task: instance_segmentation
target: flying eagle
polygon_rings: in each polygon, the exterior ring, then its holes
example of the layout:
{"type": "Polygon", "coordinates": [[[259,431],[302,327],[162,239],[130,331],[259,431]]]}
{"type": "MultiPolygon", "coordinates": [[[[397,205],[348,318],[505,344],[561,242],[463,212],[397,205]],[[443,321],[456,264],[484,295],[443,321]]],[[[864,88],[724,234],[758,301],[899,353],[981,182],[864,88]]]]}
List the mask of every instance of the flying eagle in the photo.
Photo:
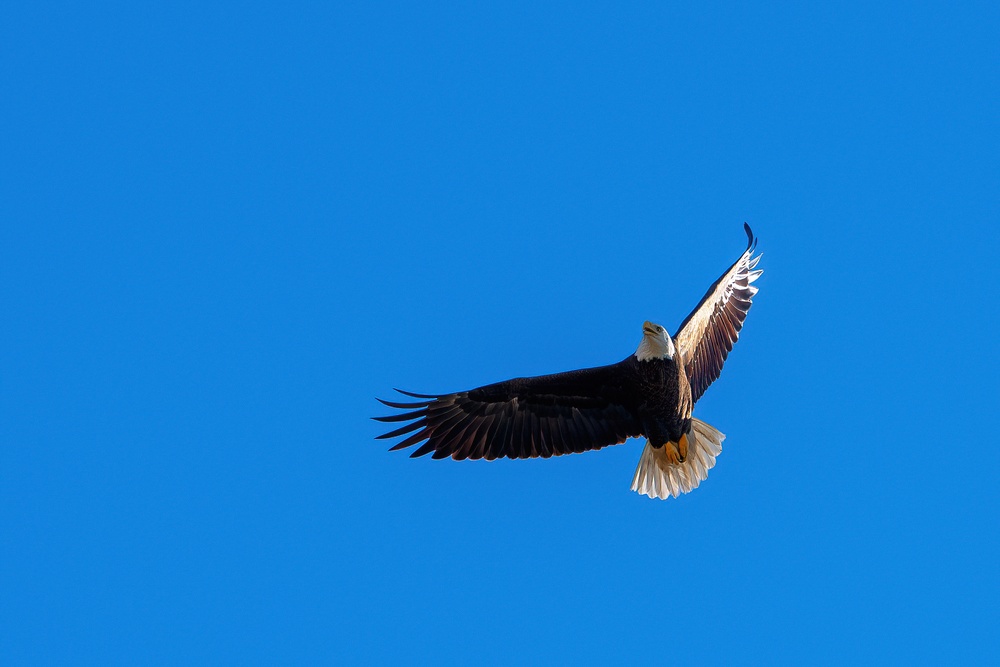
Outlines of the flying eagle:
{"type": "Polygon", "coordinates": [[[398,450],[425,442],[411,454],[412,458],[431,453],[433,458],[471,459],[534,458],[595,450],[641,436],[647,439],[632,481],[632,491],[662,499],[691,491],[705,479],[720,453],[724,434],[692,416],[694,405],[712,382],[718,378],[728,354],[737,338],[757,290],[752,284],[763,272],[755,269],[761,255],[754,256],[757,241],[748,225],[744,225],[749,244],[741,256],[712,286],[672,337],[662,325],[643,322],[643,337],[635,353],[616,364],[536,377],[518,378],[452,394],[426,395],[396,390],[419,401],[413,403],[378,400],[386,406],[407,411],[375,419],[381,422],[410,422],[377,438],[382,439],[410,435],[390,449],[398,450]]]}

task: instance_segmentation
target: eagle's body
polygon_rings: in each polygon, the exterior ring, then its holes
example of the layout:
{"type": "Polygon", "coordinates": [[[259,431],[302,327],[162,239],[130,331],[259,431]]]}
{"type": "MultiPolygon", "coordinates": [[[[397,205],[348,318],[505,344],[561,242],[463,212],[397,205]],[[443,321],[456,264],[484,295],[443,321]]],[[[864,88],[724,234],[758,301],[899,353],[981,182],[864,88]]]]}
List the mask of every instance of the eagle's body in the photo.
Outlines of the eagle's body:
{"type": "Polygon", "coordinates": [[[410,435],[391,449],[401,449],[427,440],[411,455],[459,459],[534,458],[586,451],[624,442],[629,437],[645,436],[647,440],[631,488],[652,497],[666,498],[696,488],[716,461],[724,435],[692,416],[694,405],[709,384],[718,377],[725,359],[735,341],[756,290],[751,284],[762,272],[752,270],[761,256],[752,257],[755,240],[746,226],[749,242],[745,253],[712,287],[672,338],[661,325],[643,323],[643,339],[635,353],[615,364],[549,375],[509,380],[443,396],[404,393],[422,400],[408,403],[381,401],[388,406],[412,411],[375,419],[386,422],[411,422],[379,438],[410,435]]]}
{"type": "MultiPolygon", "coordinates": [[[[690,426],[690,404],[690,390],[682,369],[670,358],[661,358],[639,361],[634,354],[616,364],[531,378],[518,378],[477,388],[466,393],[469,401],[493,404],[516,400],[520,406],[530,406],[540,419],[548,419],[560,415],[569,417],[572,411],[559,407],[559,397],[574,397],[578,407],[610,409],[614,406],[634,406],[627,418],[609,417],[608,423],[621,426],[614,434],[633,438],[645,434],[657,448],[670,441],[677,442],[690,426]],[[686,393],[686,401],[681,400],[681,393],[686,393]]],[[[519,443],[526,448],[504,452],[511,458],[545,457],[563,453],[562,448],[576,452],[594,448],[592,434],[585,428],[579,431],[551,429],[542,432],[537,440],[522,439],[519,443]],[[554,437],[547,443],[544,433],[554,437]]],[[[482,449],[471,449],[454,458],[497,458],[498,451],[489,451],[484,438],[482,449]]],[[[438,456],[453,455],[436,452],[438,456]]]]}

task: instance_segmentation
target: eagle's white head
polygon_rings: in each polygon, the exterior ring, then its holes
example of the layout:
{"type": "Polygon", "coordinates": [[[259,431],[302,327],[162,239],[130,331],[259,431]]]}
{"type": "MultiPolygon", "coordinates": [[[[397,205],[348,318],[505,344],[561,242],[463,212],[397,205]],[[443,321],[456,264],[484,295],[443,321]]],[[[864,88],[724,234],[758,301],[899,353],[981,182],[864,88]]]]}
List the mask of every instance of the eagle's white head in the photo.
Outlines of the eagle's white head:
{"type": "Polygon", "coordinates": [[[640,361],[668,358],[673,359],[675,352],[675,345],[664,327],[645,320],[643,324],[643,337],[635,353],[636,358],[640,361]]]}

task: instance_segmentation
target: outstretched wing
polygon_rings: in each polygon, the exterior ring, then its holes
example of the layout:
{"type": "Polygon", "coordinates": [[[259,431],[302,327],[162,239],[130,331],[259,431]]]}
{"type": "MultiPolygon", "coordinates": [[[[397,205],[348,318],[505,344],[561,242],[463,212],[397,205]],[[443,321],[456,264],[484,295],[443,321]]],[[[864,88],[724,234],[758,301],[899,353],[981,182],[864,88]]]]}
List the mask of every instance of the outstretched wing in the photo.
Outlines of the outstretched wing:
{"type": "Polygon", "coordinates": [[[711,287],[700,302],[679,327],[675,339],[691,386],[692,400],[697,401],[711,383],[719,377],[724,363],[738,336],[751,305],[752,298],[759,289],[751,285],[761,274],[763,270],[753,270],[762,255],[752,256],[758,242],[746,223],[744,227],[748,237],[748,245],[746,251],[711,287]]]}
{"type": "Polygon", "coordinates": [[[405,403],[377,400],[390,407],[409,411],[375,419],[384,422],[411,422],[402,427],[378,437],[382,439],[412,434],[390,449],[398,450],[427,441],[412,453],[411,458],[433,452],[432,458],[474,459],[521,458],[544,457],[598,449],[640,435],[641,428],[631,409],[627,388],[623,388],[621,364],[537,377],[513,379],[467,391],[443,395],[422,395],[396,390],[421,401],[405,403]]]}

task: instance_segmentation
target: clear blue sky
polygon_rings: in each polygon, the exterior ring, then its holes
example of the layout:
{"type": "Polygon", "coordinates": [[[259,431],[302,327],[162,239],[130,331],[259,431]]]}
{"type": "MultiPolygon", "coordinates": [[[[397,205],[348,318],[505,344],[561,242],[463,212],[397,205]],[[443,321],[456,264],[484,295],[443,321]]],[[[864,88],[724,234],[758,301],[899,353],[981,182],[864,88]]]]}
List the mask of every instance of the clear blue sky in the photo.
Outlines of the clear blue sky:
{"type": "Polygon", "coordinates": [[[6,3],[0,13],[0,661],[11,664],[371,663],[450,664],[980,664],[1000,662],[1000,525],[996,255],[1000,247],[1000,11],[994,3],[756,7],[737,5],[433,5],[125,3],[6,3]],[[744,220],[759,234],[765,272],[742,339],[696,413],[729,435],[720,462],[700,489],[675,501],[652,501],[628,491],[641,442],[547,461],[451,462],[388,453],[372,417],[392,387],[444,393],[508,378],[615,362],[635,350],[645,318],[674,329],[744,244],[744,220]]]}

